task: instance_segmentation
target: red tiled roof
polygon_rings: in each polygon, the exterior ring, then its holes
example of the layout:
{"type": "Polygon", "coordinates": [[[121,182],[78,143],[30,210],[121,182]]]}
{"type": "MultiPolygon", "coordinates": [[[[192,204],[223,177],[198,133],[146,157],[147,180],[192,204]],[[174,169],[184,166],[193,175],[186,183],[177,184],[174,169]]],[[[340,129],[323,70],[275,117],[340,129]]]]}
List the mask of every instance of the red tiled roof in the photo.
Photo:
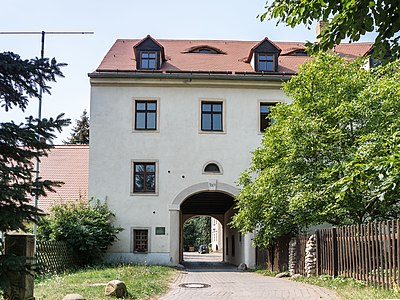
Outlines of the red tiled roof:
{"type": "Polygon", "coordinates": [[[43,180],[61,181],[65,183],[60,187],[55,187],[56,192],[48,192],[46,197],[40,197],[38,203],[38,207],[42,209],[43,211],[48,212],[52,205],[56,203],[63,203],[80,200],[88,201],[88,181],[89,159],[89,145],[58,145],[49,152],[47,157],[42,157],[39,170],[40,176],[43,180]]]}
{"type": "MultiPolygon", "coordinates": [[[[165,48],[164,50],[167,61],[163,62],[160,72],[161,71],[224,72],[254,72],[250,64],[246,62],[250,52],[260,41],[254,41],[211,40],[178,40],[160,39],[156,41],[165,48]],[[212,54],[188,53],[188,49],[193,49],[200,46],[204,47],[207,46],[221,50],[224,54],[212,54]]],[[[104,58],[96,72],[120,71],[124,72],[128,71],[136,71],[136,62],[133,47],[142,40],[136,39],[118,39],[111,48],[104,58]]],[[[298,66],[303,63],[309,57],[305,56],[290,56],[289,54],[297,50],[304,50],[304,43],[300,42],[272,42],[282,50],[279,60],[279,65],[278,72],[283,72],[294,73],[298,71],[298,66]]],[[[336,46],[335,50],[340,56],[350,58],[350,59],[367,54],[372,47],[372,43],[354,43],[350,44],[341,44],[336,46]]]]}

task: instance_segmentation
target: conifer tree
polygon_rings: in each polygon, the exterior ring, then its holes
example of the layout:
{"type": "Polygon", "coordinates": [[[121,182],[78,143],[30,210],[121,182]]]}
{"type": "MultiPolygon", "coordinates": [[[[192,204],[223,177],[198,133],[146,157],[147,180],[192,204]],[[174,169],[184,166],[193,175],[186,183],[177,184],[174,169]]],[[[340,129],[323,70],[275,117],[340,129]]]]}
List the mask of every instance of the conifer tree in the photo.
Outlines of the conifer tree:
{"type": "Polygon", "coordinates": [[[80,117],[80,120],[76,120],[76,124],[74,128],[72,130],[71,137],[66,141],[63,142],[66,144],[77,144],[88,145],[89,143],[89,128],[90,124],[89,121],[89,117],[86,110],[85,109],[80,117]]]}
{"type": "MultiPolygon", "coordinates": [[[[51,191],[57,183],[40,179],[36,180],[35,163],[37,159],[47,155],[47,151],[52,148],[52,141],[55,137],[55,131],[61,132],[62,127],[69,124],[69,120],[63,118],[63,113],[54,118],[40,120],[31,116],[26,118],[24,122],[19,123],[11,122],[0,122],[0,232],[6,232],[12,230],[25,229],[25,224],[31,221],[35,222],[42,212],[31,204],[34,195],[45,196],[47,191],[51,191]]],[[[7,111],[16,107],[24,111],[31,100],[39,97],[40,89],[45,93],[50,94],[49,82],[55,82],[57,77],[63,77],[60,68],[66,64],[59,63],[53,58],[22,60],[20,56],[11,52],[0,53],[0,109],[7,111]]],[[[17,265],[14,258],[0,255],[0,293],[9,283],[9,271],[22,267],[17,265]]],[[[2,249],[0,240],[0,254],[2,249]]]]}

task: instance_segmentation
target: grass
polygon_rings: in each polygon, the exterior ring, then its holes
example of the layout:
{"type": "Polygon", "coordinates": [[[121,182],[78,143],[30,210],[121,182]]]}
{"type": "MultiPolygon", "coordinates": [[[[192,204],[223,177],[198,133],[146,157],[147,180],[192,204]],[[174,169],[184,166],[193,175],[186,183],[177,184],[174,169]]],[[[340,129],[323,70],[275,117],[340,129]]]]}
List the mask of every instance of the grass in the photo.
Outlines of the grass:
{"type": "Polygon", "coordinates": [[[343,300],[378,299],[400,299],[400,290],[398,289],[388,290],[380,289],[369,286],[362,282],[351,278],[347,278],[341,277],[333,278],[327,275],[323,275],[318,277],[301,277],[295,280],[297,281],[319,286],[327,288],[336,292],[339,297],[343,300]]]}
{"type": "Polygon", "coordinates": [[[85,269],[76,272],[58,275],[38,277],[35,281],[35,296],[37,300],[57,300],[61,299],[67,294],[74,293],[81,294],[86,300],[92,300],[111,299],[104,296],[104,292],[106,283],[114,279],[121,280],[126,284],[129,295],[128,299],[149,299],[154,296],[165,292],[172,277],[175,272],[171,268],[159,266],[133,265],[120,265],[118,266],[105,266],[85,269]]]}

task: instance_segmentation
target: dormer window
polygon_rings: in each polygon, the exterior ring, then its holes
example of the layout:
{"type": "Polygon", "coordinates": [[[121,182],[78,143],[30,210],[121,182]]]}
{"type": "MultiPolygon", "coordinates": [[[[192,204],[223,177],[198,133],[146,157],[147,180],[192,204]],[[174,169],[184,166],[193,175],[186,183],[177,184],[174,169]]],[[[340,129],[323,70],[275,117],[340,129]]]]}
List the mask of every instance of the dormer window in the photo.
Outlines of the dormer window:
{"type": "Polygon", "coordinates": [[[140,69],[146,69],[153,70],[157,68],[157,52],[155,51],[141,51],[140,54],[140,69]]]}
{"type": "Polygon", "coordinates": [[[246,62],[250,63],[256,72],[277,72],[278,68],[278,58],[281,52],[280,48],[267,38],[266,38],[260,42],[253,47],[250,51],[249,55],[246,62]]]}
{"type": "Polygon", "coordinates": [[[164,61],[166,61],[164,50],[163,46],[150,36],[148,35],[147,37],[140,41],[133,47],[136,63],[136,70],[160,70],[164,61]]]}
{"type": "Polygon", "coordinates": [[[222,50],[212,46],[204,45],[197,45],[185,50],[181,53],[191,53],[210,54],[226,54],[226,52],[222,51],[222,50]]]}
{"type": "Polygon", "coordinates": [[[258,69],[257,71],[261,72],[265,71],[269,71],[271,72],[275,71],[275,65],[274,58],[274,54],[271,54],[261,53],[259,54],[258,55],[258,69]]]}

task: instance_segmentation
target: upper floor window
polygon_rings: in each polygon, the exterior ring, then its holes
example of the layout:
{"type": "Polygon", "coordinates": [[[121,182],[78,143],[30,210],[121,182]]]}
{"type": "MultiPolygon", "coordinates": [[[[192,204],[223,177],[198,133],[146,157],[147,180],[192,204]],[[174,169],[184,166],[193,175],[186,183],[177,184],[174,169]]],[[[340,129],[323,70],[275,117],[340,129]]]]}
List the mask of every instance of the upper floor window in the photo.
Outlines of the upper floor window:
{"type": "Polygon", "coordinates": [[[257,71],[275,71],[275,67],[274,54],[272,54],[260,53],[259,55],[258,53],[257,71]]]}
{"type": "Polygon", "coordinates": [[[214,163],[210,163],[204,168],[204,172],[209,173],[220,173],[220,170],[218,165],[214,163]]]}
{"type": "Polygon", "coordinates": [[[271,125],[272,121],[269,117],[271,107],[276,105],[276,103],[260,103],[260,132],[264,132],[268,126],[269,127],[271,125]]]}
{"type": "Polygon", "coordinates": [[[143,69],[148,69],[152,70],[157,69],[157,52],[155,51],[141,51],[140,54],[140,68],[143,69]]]}
{"type": "Polygon", "coordinates": [[[201,130],[204,131],[223,131],[223,103],[221,102],[205,102],[204,100],[201,104],[201,130]]]}
{"type": "Polygon", "coordinates": [[[157,101],[143,101],[139,100],[141,101],[135,101],[135,130],[157,130],[157,101]]]}
{"type": "Polygon", "coordinates": [[[148,163],[150,162],[135,162],[133,168],[134,166],[134,184],[133,193],[155,193],[156,189],[156,165],[154,162],[148,163]]]}

